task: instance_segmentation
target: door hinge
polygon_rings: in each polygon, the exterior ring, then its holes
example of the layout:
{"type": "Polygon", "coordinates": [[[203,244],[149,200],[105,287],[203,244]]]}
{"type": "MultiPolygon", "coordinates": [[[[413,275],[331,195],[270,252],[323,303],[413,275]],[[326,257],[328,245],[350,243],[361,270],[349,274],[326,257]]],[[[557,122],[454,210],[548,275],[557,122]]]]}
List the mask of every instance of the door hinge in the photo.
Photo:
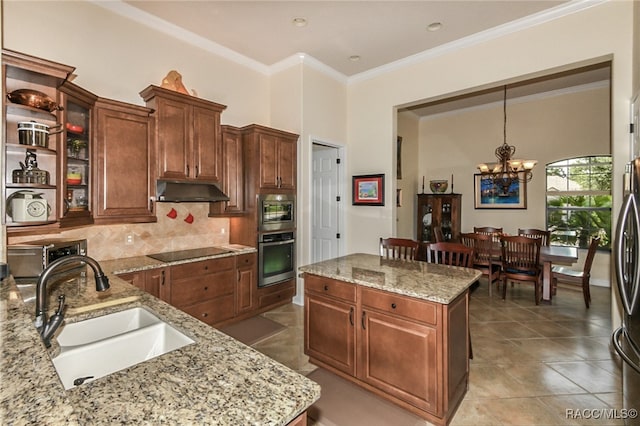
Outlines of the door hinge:
{"type": "Polygon", "coordinates": [[[635,128],[634,123],[630,123],[630,133],[634,133],[635,128]]]}
{"type": "Polygon", "coordinates": [[[341,234],[339,233],[337,233],[336,236],[337,239],[340,239],[341,238],[341,234]]]}
{"type": "Polygon", "coordinates": [[[340,196],[336,196],[336,201],[339,202],[341,201],[341,197],[340,196]]]}
{"type": "Polygon", "coordinates": [[[341,164],[341,159],[340,158],[336,158],[336,164],[341,164]]]}

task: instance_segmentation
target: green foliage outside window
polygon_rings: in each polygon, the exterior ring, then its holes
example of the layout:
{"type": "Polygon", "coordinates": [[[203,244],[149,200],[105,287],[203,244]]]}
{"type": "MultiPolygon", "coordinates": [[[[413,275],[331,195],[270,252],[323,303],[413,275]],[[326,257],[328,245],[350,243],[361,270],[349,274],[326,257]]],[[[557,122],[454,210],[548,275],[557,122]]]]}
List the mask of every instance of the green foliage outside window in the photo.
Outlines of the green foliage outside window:
{"type": "Polygon", "coordinates": [[[611,187],[612,165],[610,156],[592,156],[569,159],[551,163],[546,166],[547,188],[546,196],[547,204],[547,227],[551,232],[551,244],[573,246],[580,248],[588,248],[591,238],[597,236],[601,237],[600,248],[609,248],[612,239],[611,230],[611,210],[612,204],[611,187]]]}

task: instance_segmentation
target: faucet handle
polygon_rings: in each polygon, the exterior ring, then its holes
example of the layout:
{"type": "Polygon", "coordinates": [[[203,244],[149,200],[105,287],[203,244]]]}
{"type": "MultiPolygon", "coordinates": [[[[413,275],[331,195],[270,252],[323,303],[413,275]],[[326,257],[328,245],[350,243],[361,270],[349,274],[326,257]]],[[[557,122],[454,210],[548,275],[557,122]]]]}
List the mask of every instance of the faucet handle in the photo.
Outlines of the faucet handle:
{"type": "Polygon", "coordinates": [[[59,303],[58,307],[56,311],[56,315],[62,315],[65,308],[66,307],[65,302],[65,296],[64,294],[60,294],[58,298],[59,303]]]}

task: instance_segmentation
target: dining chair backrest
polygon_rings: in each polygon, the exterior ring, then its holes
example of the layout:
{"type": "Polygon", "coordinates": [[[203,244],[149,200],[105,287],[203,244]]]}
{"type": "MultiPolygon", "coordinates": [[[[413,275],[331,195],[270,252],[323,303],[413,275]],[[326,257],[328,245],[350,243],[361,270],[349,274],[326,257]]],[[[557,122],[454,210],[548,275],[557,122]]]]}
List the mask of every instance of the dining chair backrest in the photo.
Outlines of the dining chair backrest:
{"type": "Polygon", "coordinates": [[[483,234],[473,232],[475,233],[461,233],[461,240],[463,244],[474,249],[474,265],[481,266],[491,266],[493,257],[492,255],[493,241],[493,236],[489,234],[483,234]]]}
{"type": "Polygon", "coordinates": [[[379,246],[380,256],[386,258],[410,260],[416,260],[418,255],[418,251],[420,244],[419,242],[411,239],[399,238],[380,238],[380,242],[379,246]]]}
{"type": "Polygon", "coordinates": [[[531,238],[524,236],[501,236],[501,246],[503,271],[507,273],[512,273],[526,275],[539,275],[541,271],[540,266],[540,254],[541,240],[538,238],[531,238]]]}
{"type": "Polygon", "coordinates": [[[474,254],[474,249],[461,243],[447,242],[440,242],[427,245],[427,254],[426,258],[428,263],[434,263],[471,268],[473,267],[474,254]]]}
{"type": "Polygon", "coordinates": [[[503,233],[503,228],[500,228],[487,226],[485,227],[474,227],[474,232],[477,233],[491,235],[493,239],[494,242],[498,242],[500,241],[500,237],[503,233]]]}
{"type": "Polygon", "coordinates": [[[590,272],[592,267],[595,255],[601,239],[600,237],[593,237],[589,246],[583,270],[584,275],[590,276],[590,272]]]}
{"type": "Polygon", "coordinates": [[[525,236],[531,238],[541,238],[541,246],[550,246],[550,231],[546,230],[532,228],[528,228],[524,229],[520,228],[518,231],[518,235],[525,236]]]}
{"type": "Polygon", "coordinates": [[[433,229],[434,234],[435,242],[444,242],[445,240],[445,238],[441,227],[439,226],[434,226],[433,229]]]}

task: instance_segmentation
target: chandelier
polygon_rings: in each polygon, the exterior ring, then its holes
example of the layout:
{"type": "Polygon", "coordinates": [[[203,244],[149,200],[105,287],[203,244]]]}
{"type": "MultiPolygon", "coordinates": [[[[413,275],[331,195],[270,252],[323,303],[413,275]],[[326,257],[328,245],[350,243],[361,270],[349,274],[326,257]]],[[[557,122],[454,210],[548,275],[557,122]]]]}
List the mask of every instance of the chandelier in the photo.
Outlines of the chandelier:
{"type": "Polygon", "coordinates": [[[506,105],[507,88],[505,84],[504,89],[503,111],[504,117],[503,140],[503,144],[495,149],[495,154],[498,160],[496,163],[482,163],[477,166],[483,179],[490,179],[494,187],[501,187],[503,193],[508,193],[511,184],[515,182],[527,182],[531,180],[533,176],[532,171],[537,162],[536,160],[526,160],[513,158],[516,149],[515,146],[507,144],[506,129],[507,118],[506,105]]]}

